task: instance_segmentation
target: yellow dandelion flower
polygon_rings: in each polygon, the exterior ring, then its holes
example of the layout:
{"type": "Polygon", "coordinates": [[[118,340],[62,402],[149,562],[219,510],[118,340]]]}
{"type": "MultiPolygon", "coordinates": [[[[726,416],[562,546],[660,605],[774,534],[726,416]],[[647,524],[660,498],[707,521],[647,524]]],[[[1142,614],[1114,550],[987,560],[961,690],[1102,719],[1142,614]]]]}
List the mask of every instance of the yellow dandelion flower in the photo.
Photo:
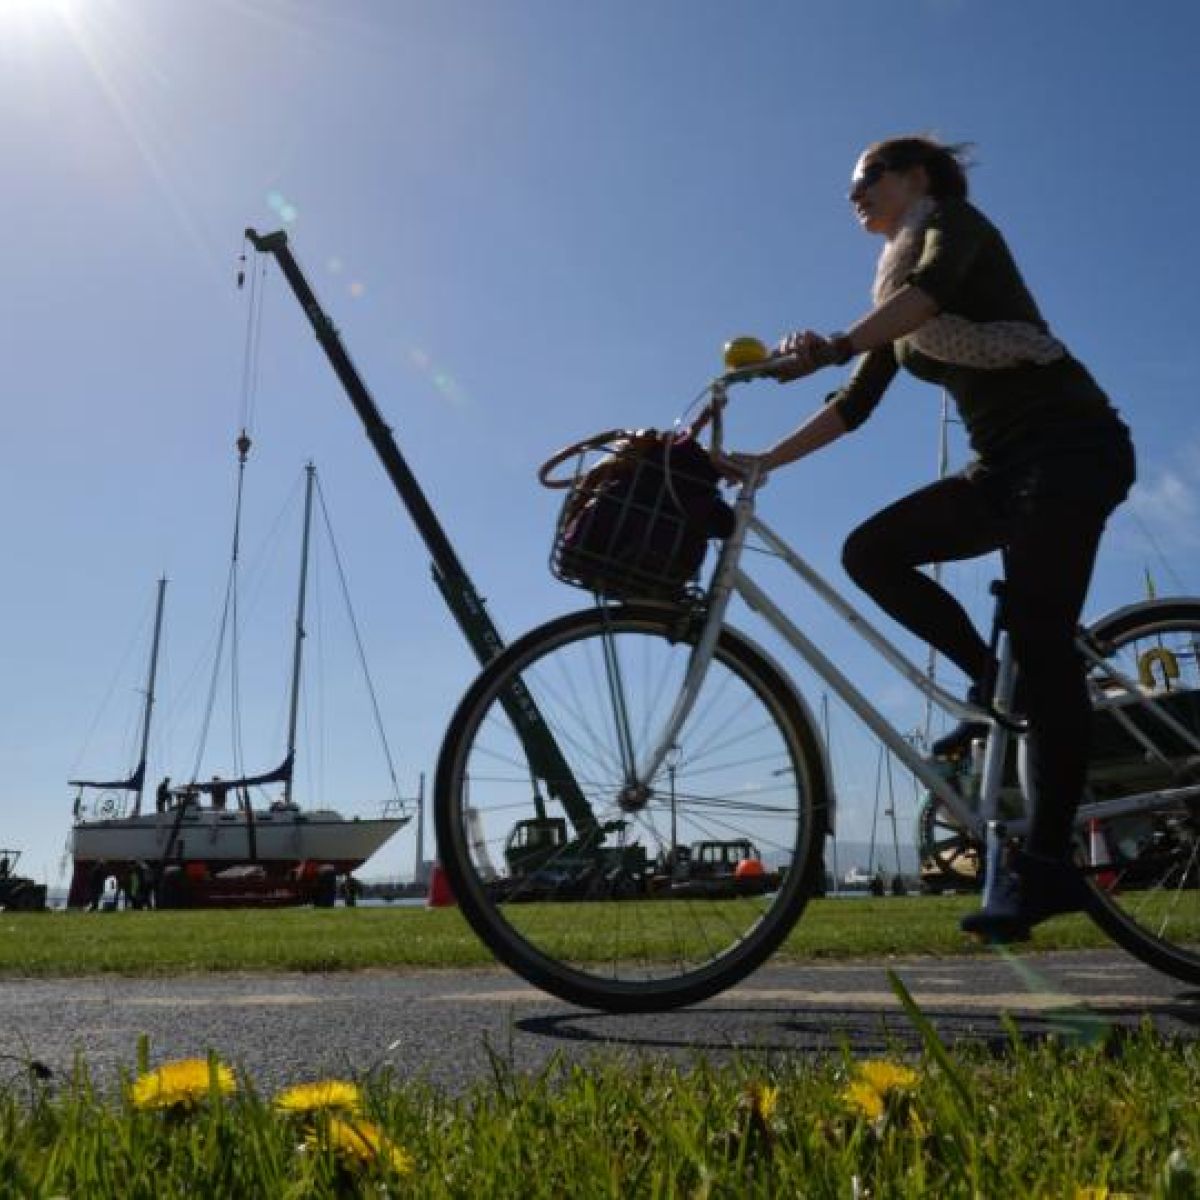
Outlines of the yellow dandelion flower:
{"type": "Polygon", "coordinates": [[[746,1088],[744,1093],[745,1103],[753,1115],[764,1122],[770,1121],[777,1106],[780,1092],[779,1087],[756,1082],[751,1082],[746,1088]]]}
{"type": "Polygon", "coordinates": [[[336,1110],[354,1113],[362,1110],[362,1095],[358,1086],[352,1083],[338,1080],[326,1080],[292,1086],[277,1095],[274,1100],[275,1107],[288,1113],[299,1114],[327,1110],[336,1110]]]}
{"type": "Polygon", "coordinates": [[[842,1092],[843,1102],[851,1109],[870,1120],[876,1120],[882,1116],[884,1111],[884,1099],[874,1087],[866,1081],[859,1080],[850,1083],[842,1092]]]}
{"type": "Polygon", "coordinates": [[[344,1165],[354,1168],[383,1167],[398,1175],[407,1175],[413,1170],[413,1160],[407,1152],[392,1143],[380,1128],[368,1121],[343,1119],[337,1116],[330,1116],[324,1126],[322,1134],[310,1134],[305,1143],[312,1148],[329,1147],[344,1165]]]}
{"type": "MultiPolygon", "coordinates": [[[[139,1109],[165,1109],[177,1107],[193,1107],[210,1096],[210,1062],[206,1059],[187,1059],[167,1063],[157,1069],[141,1075],[134,1081],[131,1090],[132,1104],[139,1109]]],[[[223,1095],[231,1094],[236,1088],[234,1074],[228,1066],[218,1063],[214,1065],[216,1089],[223,1095]]]]}
{"type": "Polygon", "coordinates": [[[887,1060],[868,1060],[858,1065],[856,1072],[857,1078],[871,1087],[884,1099],[893,1091],[909,1091],[915,1088],[920,1079],[918,1073],[905,1065],[891,1062],[887,1060]]]}
{"type": "Polygon", "coordinates": [[[1135,1200],[1132,1194],[1121,1192],[1113,1192],[1105,1185],[1093,1187],[1080,1187],[1076,1189],[1074,1200],[1135,1200]]]}

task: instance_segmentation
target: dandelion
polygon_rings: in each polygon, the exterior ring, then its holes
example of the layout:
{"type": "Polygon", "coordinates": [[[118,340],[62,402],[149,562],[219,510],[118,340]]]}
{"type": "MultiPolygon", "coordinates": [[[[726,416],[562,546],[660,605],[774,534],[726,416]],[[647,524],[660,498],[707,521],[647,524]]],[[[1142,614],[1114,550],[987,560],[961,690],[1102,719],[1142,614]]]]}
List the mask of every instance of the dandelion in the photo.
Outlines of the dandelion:
{"type": "Polygon", "coordinates": [[[1073,1200],[1137,1200],[1132,1194],[1128,1193],[1111,1191],[1107,1186],[1100,1186],[1092,1187],[1077,1187],[1073,1200]]]}
{"type": "Polygon", "coordinates": [[[777,1106],[780,1092],[779,1087],[756,1082],[752,1082],[746,1086],[744,1094],[744,1103],[752,1117],[764,1123],[770,1122],[777,1106]]]}
{"type": "MultiPolygon", "coordinates": [[[[885,1114],[891,1096],[900,1101],[915,1090],[920,1078],[917,1072],[907,1066],[885,1060],[870,1060],[859,1063],[855,1070],[855,1077],[842,1092],[842,1100],[851,1110],[872,1121],[878,1120],[885,1114]]],[[[905,1106],[916,1121],[920,1119],[910,1103],[905,1106]]]]}
{"type": "Polygon", "coordinates": [[[275,1107],[289,1114],[309,1114],[322,1111],[340,1111],[348,1113],[359,1113],[362,1108],[362,1093],[356,1084],[338,1080],[326,1080],[292,1086],[277,1095],[274,1100],[275,1107]]]}
{"type": "Polygon", "coordinates": [[[229,1067],[214,1060],[196,1058],[171,1062],[137,1077],[131,1088],[131,1099],[134,1107],[140,1110],[194,1108],[209,1097],[213,1088],[221,1095],[231,1094],[236,1088],[233,1072],[229,1067]]]}
{"type": "Polygon", "coordinates": [[[893,1091],[912,1091],[919,1081],[919,1074],[909,1067],[886,1060],[868,1060],[858,1065],[856,1072],[857,1077],[871,1087],[884,1099],[893,1091]]]}
{"type": "Polygon", "coordinates": [[[778,1131],[773,1118],[778,1104],[780,1088],[756,1080],[746,1083],[739,1099],[733,1125],[724,1133],[719,1144],[723,1146],[726,1157],[732,1161],[749,1161],[755,1156],[768,1155],[773,1152],[778,1131]]]}
{"type": "Polygon", "coordinates": [[[865,1081],[858,1080],[849,1084],[842,1093],[843,1102],[852,1110],[872,1121],[879,1119],[884,1113],[884,1099],[876,1089],[865,1081]]]}
{"type": "Polygon", "coordinates": [[[407,1152],[393,1143],[379,1127],[367,1121],[358,1120],[352,1121],[331,1115],[323,1126],[322,1135],[310,1134],[305,1144],[314,1150],[323,1146],[333,1151],[343,1166],[352,1169],[379,1167],[398,1175],[407,1175],[413,1170],[413,1160],[407,1152]]]}

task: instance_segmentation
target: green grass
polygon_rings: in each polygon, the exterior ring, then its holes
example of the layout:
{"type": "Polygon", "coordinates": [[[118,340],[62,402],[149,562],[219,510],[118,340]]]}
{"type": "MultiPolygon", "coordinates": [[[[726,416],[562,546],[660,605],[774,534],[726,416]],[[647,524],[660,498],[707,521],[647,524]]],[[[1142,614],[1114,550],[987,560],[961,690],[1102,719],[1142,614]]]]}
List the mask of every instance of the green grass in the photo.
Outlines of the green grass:
{"type": "Polygon", "coordinates": [[[70,1080],[39,1080],[13,1066],[0,1088],[0,1195],[125,1200],[221,1197],[573,1197],[847,1197],[1044,1198],[1196,1197],[1200,1144],[1200,1046],[1166,1046],[1147,1029],[1119,1042],[1025,1044],[1014,1034],[1006,1053],[950,1052],[924,1030],[927,1048],[902,1084],[863,1090],[864,1066],[849,1052],[821,1060],[745,1060],[733,1065],[568,1065],[560,1060],[536,1076],[522,1075],[498,1055],[492,1080],[456,1097],[387,1076],[365,1079],[362,1116],[411,1167],[405,1174],[337,1155],[321,1137],[306,1139],[305,1120],[283,1115],[244,1076],[231,1097],[204,1096],[190,1109],[139,1111],[127,1087],[101,1093],[81,1069],[70,1080]]]}
{"type": "MultiPolygon", "coordinates": [[[[945,1047],[899,984],[893,982],[925,1047],[909,1080],[885,1094],[867,1087],[851,1046],[822,1058],[748,1055],[734,1065],[558,1061],[534,1076],[493,1053],[493,1079],[456,1095],[380,1073],[360,1080],[366,1100],[359,1116],[400,1159],[349,1158],[332,1147],[327,1120],[282,1114],[244,1073],[233,1096],[203,1093],[190,1107],[145,1111],[125,1083],[105,1090],[91,1084],[82,1058],[70,1078],[44,1078],[35,1065],[0,1056],[0,1196],[127,1200],[220,1197],[645,1197],[1065,1197],[1081,1200],[1200,1197],[1200,1043],[1165,1043],[1149,1025],[1132,1034],[1097,1023],[1063,1027],[1058,1039],[1026,1043],[1014,1025],[1007,1048],[945,1047]]],[[[11,975],[59,975],[86,972],[163,973],[196,970],[340,970],[399,965],[435,967],[489,963],[490,958],[453,908],[86,914],[0,914],[0,969],[11,975]]],[[[826,957],[972,952],[955,927],[969,897],[814,902],[785,951],[785,956],[826,957]]],[[[1036,944],[1043,947],[1104,944],[1083,917],[1050,922],[1036,944]]],[[[562,906],[523,911],[567,936],[582,911],[602,916],[601,906],[562,906]]],[[[138,1046],[130,1077],[151,1067],[152,1046],[138,1046]]],[[[300,1061],[294,1083],[311,1079],[300,1061]]]]}
{"type": "MultiPolygon", "coordinates": [[[[388,968],[484,966],[494,961],[455,909],[394,908],[312,909],[90,913],[0,913],[0,973],[10,976],[63,976],[100,973],[153,975],[212,970],[331,971],[388,968]]],[[[978,901],[968,896],[813,901],[782,951],[780,958],[835,958],[979,953],[977,945],[958,931],[958,918],[978,901]]],[[[604,917],[601,905],[522,906],[514,919],[535,922],[548,936],[578,941],[581,915],[598,924],[604,917]]],[[[1110,944],[1083,916],[1055,920],[1035,932],[1035,949],[1094,947],[1110,944]]],[[[662,924],[662,944],[670,946],[678,914],[670,903],[641,907],[662,924]]]]}

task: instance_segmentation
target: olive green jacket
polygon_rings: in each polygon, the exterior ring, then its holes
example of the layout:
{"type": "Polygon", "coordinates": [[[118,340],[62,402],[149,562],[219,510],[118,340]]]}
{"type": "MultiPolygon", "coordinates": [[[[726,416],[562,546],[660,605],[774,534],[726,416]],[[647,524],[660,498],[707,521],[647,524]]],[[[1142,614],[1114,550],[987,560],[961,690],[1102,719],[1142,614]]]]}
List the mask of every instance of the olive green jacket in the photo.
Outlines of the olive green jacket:
{"type": "MultiPolygon", "coordinates": [[[[876,407],[900,366],[926,381],[945,387],[954,400],[974,451],[983,461],[994,461],[1077,430],[1112,428],[1117,419],[1113,407],[1084,366],[1068,354],[1051,364],[987,370],[938,361],[919,352],[905,338],[861,356],[846,385],[829,396],[849,429],[862,424],[876,407]]],[[[926,227],[919,260],[906,281],[932,297],[940,311],[978,322],[1023,320],[1046,332],[1047,327],[1001,234],[985,216],[965,200],[944,197],[939,202],[926,227]]]]}

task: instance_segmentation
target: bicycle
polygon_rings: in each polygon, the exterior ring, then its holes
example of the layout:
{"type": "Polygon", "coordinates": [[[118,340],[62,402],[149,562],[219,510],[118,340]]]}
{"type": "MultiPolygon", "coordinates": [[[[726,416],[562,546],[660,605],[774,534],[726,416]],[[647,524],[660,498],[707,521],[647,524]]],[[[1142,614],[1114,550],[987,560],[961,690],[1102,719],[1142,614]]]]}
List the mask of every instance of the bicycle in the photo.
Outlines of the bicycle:
{"type": "MultiPolygon", "coordinates": [[[[751,472],[735,490],[732,523],[704,588],[609,566],[593,607],[550,620],[510,645],[483,670],[460,701],[443,742],[436,773],[435,808],[440,856],[464,916],[499,959],[534,985],[573,1004],[609,1011],[661,1011],[706,999],[742,980],[780,947],[824,882],[823,843],[835,826],[829,763],[813,712],[772,655],[725,620],[735,593],[787,643],[925,787],[950,839],[977,850],[983,863],[985,899],[1005,848],[1027,830],[1021,721],[1010,709],[1016,675],[999,600],[993,638],[999,666],[987,709],[953,697],[915,665],[754,512],[760,477],[751,472]],[[742,559],[750,546],[779,558],[901,676],[951,717],[984,723],[988,731],[968,756],[952,764],[928,759],[876,708],[746,572],[742,559]],[[561,752],[552,771],[530,750],[527,722],[542,723],[561,752]]],[[[1089,883],[1087,913],[1112,939],[1141,960],[1184,981],[1200,982],[1200,598],[1181,597],[1133,603],[1079,630],[1096,714],[1088,790],[1078,815],[1077,857],[1089,883]]],[[[563,521],[587,499],[590,455],[623,451],[618,430],[560,451],[542,469],[543,481],[572,488],[563,521]],[[576,468],[566,481],[552,474],[570,459],[576,468]]],[[[710,446],[717,451],[730,386],[770,375],[778,359],[728,369],[708,386],[708,403],[690,433],[711,422],[710,446]]],[[[553,563],[559,576],[581,583],[560,524],[553,563]]]]}

